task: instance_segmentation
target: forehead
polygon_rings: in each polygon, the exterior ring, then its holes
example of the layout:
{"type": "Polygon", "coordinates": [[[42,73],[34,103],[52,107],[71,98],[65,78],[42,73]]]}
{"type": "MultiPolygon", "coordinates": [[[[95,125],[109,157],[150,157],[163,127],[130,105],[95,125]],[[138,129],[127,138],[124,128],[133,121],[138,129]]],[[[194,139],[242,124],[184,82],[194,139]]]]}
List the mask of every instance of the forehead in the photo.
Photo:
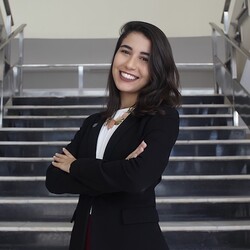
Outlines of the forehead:
{"type": "Polygon", "coordinates": [[[121,44],[121,46],[124,45],[128,45],[133,50],[142,51],[140,52],[145,52],[149,53],[151,49],[151,41],[143,34],[139,32],[131,32],[124,38],[121,44]]]}

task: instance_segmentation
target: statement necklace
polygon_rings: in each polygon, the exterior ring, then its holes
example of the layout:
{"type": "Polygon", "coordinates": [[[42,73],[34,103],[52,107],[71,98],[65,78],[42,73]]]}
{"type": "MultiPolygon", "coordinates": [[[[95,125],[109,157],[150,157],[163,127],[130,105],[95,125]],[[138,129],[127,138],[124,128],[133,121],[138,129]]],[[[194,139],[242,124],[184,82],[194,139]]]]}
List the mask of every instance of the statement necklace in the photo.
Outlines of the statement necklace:
{"type": "Polygon", "coordinates": [[[115,119],[112,117],[111,117],[106,120],[106,124],[105,124],[109,130],[110,129],[113,128],[114,125],[116,125],[116,126],[121,124],[128,116],[130,114],[131,114],[134,109],[135,108],[131,107],[124,113],[122,113],[124,114],[115,119]]]}

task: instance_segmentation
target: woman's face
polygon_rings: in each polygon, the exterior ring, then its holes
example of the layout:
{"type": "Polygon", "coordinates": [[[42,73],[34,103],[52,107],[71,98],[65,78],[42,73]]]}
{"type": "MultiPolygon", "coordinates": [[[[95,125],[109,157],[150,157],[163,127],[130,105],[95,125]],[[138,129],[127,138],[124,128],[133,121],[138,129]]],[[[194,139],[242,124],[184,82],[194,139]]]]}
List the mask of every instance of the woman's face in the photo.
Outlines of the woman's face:
{"type": "Polygon", "coordinates": [[[116,86],[120,92],[122,98],[130,98],[132,102],[132,100],[136,101],[138,94],[143,87],[148,84],[150,78],[149,71],[149,58],[151,50],[151,43],[149,39],[145,37],[142,33],[136,32],[132,32],[126,36],[122,42],[120,47],[116,53],[114,59],[113,63],[112,72],[114,80],[116,86]]]}

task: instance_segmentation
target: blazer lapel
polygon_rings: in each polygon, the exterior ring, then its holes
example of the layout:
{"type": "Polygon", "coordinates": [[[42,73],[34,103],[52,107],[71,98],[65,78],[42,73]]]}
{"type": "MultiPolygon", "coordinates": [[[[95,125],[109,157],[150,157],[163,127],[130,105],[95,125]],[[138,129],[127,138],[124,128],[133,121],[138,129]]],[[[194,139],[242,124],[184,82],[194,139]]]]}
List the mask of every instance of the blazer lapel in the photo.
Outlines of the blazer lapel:
{"type": "Polygon", "coordinates": [[[129,115],[119,126],[115,131],[111,137],[106,147],[104,154],[103,159],[109,159],[110,156],[112,152],[114,147],[118,144],[121,137],[125,134],[127,130],[137,122],[137,118],[131,115],[129,115]]]}
{"type": "Polygon", "coordinates": [[[88,145],[87,143],[88,150],[88,154],[91,157],[95,158],[96,156],[96,149],[98,137],[100,130],[102,126],[105,121],[105,119],[98,117],[94,123],[92,125],[89,131],[88,132],[88,145]]]}

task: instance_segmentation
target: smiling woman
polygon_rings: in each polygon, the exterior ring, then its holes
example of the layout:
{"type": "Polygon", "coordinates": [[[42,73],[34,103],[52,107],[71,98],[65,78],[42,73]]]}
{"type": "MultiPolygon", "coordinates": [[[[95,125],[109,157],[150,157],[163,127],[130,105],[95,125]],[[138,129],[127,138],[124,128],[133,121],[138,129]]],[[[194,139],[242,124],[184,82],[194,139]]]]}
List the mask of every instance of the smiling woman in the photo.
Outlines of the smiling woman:
{"type": "Polygon", "coordinates": [[[178,90],[179,80],[178,72],[174,62],[171,48],[165,35],[160,29],[153,25],[145,22],[133,21],[124,25],[121,30],[121,35],[117,43],[113,57],[108,79],[109,94],[107,108],[104,112],[91,115],[85,121],[69,145],[60,153],[56,153],[51,164],[48,168],[46,178],[46,185],[49,191],[57,194],[68,193],[80,195],[78,204],[72,219],[74,223],[69,250],[153,250],[165,250],[169,249],[160,229],[155,200],[155,187],[160,182],[162,174],[167,165],[170,153],[178,135],[179,129],[179,116],[175,107],[179,104],[180,94],[178,90]]]}

